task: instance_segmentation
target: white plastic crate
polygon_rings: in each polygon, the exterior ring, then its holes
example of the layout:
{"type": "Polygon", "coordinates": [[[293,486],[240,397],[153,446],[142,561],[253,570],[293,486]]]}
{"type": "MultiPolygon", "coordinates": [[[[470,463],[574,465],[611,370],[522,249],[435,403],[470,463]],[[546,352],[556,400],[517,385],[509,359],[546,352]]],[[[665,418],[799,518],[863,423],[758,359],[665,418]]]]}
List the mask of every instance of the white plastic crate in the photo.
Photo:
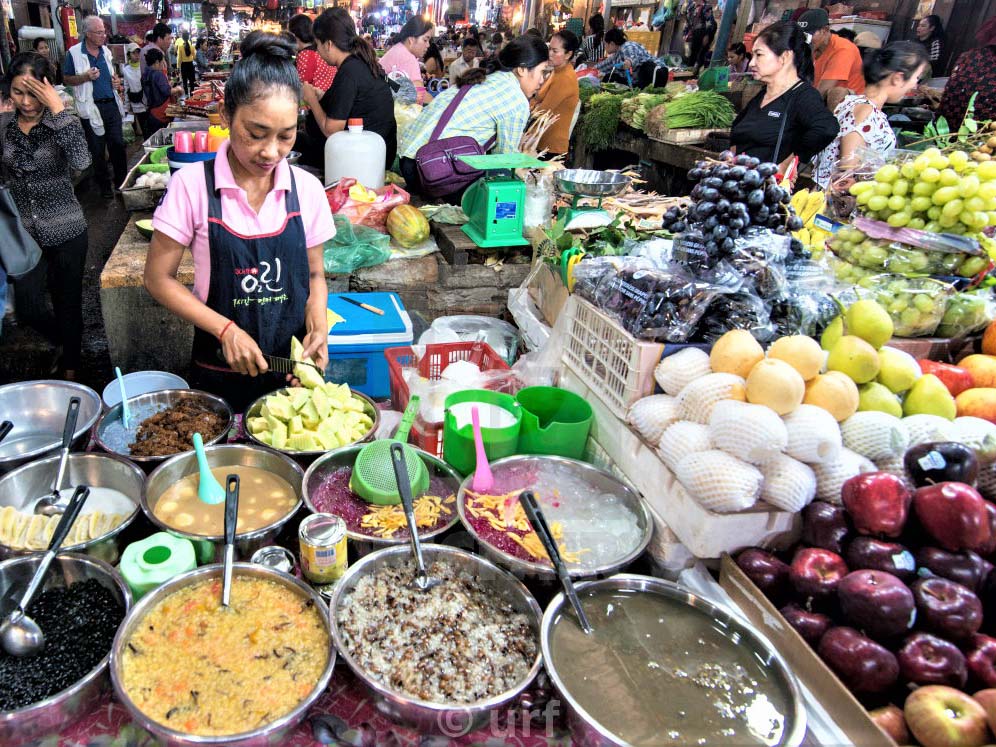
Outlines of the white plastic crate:
{"type": "Polygon", "coordinates": [[[614,320],[588,302],[572,295],[564,312],[568,316],[563,352],[563,362],[599,396],[616,416],[625,419],[629,407],[638,400],[652,393],[655,386],[653,373],[663,353],[664,344],[639,341],[614,320]]]}

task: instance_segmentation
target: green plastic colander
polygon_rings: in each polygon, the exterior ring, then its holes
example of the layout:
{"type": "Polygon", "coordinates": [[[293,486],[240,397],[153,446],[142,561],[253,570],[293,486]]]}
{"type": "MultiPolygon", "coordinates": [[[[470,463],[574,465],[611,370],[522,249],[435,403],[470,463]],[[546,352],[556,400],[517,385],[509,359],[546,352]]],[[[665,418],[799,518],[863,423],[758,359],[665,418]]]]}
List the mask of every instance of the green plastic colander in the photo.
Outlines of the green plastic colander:
{"type": "Polygon", "coordinates": [[[424,493],[430,486],[430,474],[417,449],[405,442],[418,410],[419,396],[412,396],[393,439],[379,439],[367,445],[357,455],[349,482],[350,489],[368,503],[380,505],[395,505],[401,503],[390,450],[393,443],[401,442],[405,452],[405,461],[413,495],[417,497],[424,493]]]}

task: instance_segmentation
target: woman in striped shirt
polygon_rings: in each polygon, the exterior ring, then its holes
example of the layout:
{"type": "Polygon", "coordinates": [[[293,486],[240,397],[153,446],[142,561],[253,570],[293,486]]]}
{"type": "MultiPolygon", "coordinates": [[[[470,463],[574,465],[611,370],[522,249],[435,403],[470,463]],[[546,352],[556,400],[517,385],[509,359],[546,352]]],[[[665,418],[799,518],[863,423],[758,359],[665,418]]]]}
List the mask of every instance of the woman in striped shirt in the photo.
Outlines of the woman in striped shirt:
{"type": "Polygon", "coordinates": [[[943,77],[943,62],[942,58],[945,39],[945,35],[942,22],[939,16],[931,14],[921,19],[916,26],[915,33],[918,40],[927,48],[928,56],[931,65],[933,77],[943,77]]]}
{"type": "Polygon", "coordinates": [[[582,39],[581,48],[576,61],[578,64],[585,63],[592,65],[602,60],[605,53],[603,40],[604,36],[604,18],[597,13],[589,18],[588,25],[589,34],[582,39]]]}

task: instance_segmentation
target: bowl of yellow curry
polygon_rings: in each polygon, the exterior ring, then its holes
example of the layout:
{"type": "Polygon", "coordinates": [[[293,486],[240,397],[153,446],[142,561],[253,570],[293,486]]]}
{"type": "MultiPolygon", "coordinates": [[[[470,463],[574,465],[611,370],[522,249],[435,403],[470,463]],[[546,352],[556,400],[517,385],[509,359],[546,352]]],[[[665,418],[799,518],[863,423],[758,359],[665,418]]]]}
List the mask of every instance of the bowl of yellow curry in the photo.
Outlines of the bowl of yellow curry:
{"type": "Polygon", "coordinates": [[[328,610],[315,591],[293,576],[254,564],[234,563],[230,606],[221,606],[222,564],[206,566],[174,578],[146,596],[129,613],[117,632],[109,659],[114,692],[138,725],[169,745],[220,744],[243,747],[277,744],[306,717],[308,710],[328,687],[335,661],[328,610]]]}
{"type": "MultiPolygon", "coordinates": [[[[240,488],[236,534],[236,556],[245,560],[257,549],[272,542],[280,531],[293,517],[302,504],[301,487],[304,470],[292,459],[271,449],[247,445],[217,445],[205,447],[205,452],[210,469],[220,484],[224,485],[228,474],[237,474],[240,479],[240,488]]],[[[206,504],[197,497],[199,475],[195,452],[187,452],[170,458],[154,470],[146,481],[141,500],[142,509],[150,520],[161,529],[194,541],[196,546],[214,550],[215,560],[220,561],[224,538],[224,504],[206,504]]]]}

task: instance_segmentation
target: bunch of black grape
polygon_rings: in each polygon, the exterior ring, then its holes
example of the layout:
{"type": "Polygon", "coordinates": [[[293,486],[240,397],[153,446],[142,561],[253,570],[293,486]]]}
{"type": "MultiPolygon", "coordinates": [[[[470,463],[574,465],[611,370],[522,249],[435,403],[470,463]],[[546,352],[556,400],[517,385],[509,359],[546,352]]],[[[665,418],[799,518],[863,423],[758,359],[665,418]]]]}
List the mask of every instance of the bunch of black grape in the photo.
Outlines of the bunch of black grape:
{"type": "Polygon", "coordinates": [[[681,233],[691,228],[696,228],[702,231],[706,240],[706,250],[711,258],[721,259],[732,252],[736,241],[751,227],[768,228],[782,235],[803,228],[802,222],[789,207],[790,193],[776,183],[775,178],[778,168],[775,163],[761,163],[758,158],[724,152],[718,161],[700,161],[688,173],[688,178],[696,184],[691,193],[693,204],[684,211],[673,206],[664,214],[662,227],[673,233],[681,233]]]}

